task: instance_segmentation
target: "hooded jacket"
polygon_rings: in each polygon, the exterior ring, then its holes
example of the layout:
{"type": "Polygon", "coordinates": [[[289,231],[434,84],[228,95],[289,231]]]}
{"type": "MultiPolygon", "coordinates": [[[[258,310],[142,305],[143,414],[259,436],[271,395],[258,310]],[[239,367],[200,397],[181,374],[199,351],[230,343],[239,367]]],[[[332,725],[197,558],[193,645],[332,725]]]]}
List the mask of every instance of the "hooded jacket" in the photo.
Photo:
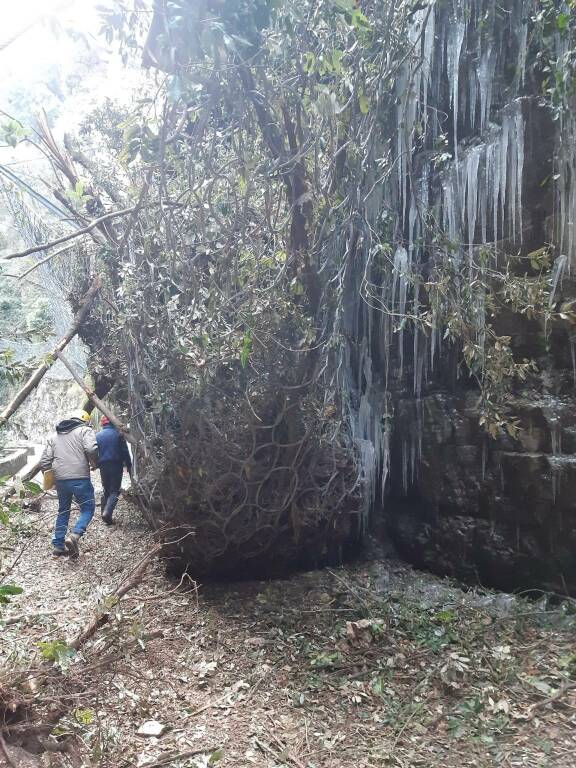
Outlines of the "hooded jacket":
{"type": "Polygon", "coordinates": [[[55,480],[63,480],[85,478],[90,476],[90,468],[96,469],[98,465],[98,448],[94,431],[79,418],[65,419],[56,425],[56,434],[50,437],[40,459],[40,465],[43,472],[51,468],[54,472],[55,480]]]}

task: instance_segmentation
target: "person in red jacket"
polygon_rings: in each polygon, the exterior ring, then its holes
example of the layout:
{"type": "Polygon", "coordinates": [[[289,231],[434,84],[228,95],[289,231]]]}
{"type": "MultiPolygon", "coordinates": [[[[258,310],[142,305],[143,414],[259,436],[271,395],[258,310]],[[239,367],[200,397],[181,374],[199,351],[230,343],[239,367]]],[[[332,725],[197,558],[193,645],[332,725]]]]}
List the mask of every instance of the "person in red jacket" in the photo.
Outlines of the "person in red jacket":
{"type": "Polygon", "coordinates": [[[101,499],[101,507],[102,519],[108,526],[113,524],[113,513],[118,501],[121,485],[124,465],[131,474],[132,464],[130,454],[125,439],[111,423],[106,416],[102,416],[100,420],[101,429],[96,436],[99,456],[99,466],[103,489],[103,495],[101,499]]]}

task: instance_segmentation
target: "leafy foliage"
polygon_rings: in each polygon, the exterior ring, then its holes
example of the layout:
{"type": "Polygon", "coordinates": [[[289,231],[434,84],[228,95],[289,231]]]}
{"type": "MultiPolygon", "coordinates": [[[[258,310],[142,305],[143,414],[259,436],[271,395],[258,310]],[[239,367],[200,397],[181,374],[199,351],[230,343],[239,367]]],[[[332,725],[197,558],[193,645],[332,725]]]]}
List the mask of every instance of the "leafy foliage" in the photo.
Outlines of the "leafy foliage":
{"type": "Polygon", "coordinates": [[[14,596],[22,593],[23,589],[17,585],[11,584],[4,584],[0,586],[0,605],[6,605],[10,603],[10,599],[14,596]]]}
{"type": "MultiPolygon", "coordinates": [[[[90,365],[96,377],[117,383],[114,395],[125,410],[141,445],[142,490],[152,519],[164,523],[174,499],[178,499],[177,530],[187,537],[192,519],[197,529],[196,563],[268,556],[279,543],[291,552],[315,532],[340,542],[359,533],[358,521],[371,503],[362,497],[362,468],[349,418],[372,374],[360,361],[379,357],[384,379],[393,368],[397,387],[404,387],[403,354],[416,372],[419,340],[439,338],[451,355],[463,385],[479,390],[480,420],[494,438],[504,429],[514,438],[519,430],[509,406],[511,391],[532,376],[537,364],[519,353],[510,334],[500,328],[500,317],[510,311],[542,326],[572,320],[570,308],[555,305],[556,274],[547,248],[521,259],[498,248],[470,248],[467,262],[456,257],[463,244],[450,242],[432,212],[409,211],[421,221],[422,241],[409,244],[420,256],[406,275],[392,256],[406,241],[405,213],[393,183],[400,162],[401,186],[414,185],[413,170],[402,157],[430,150],[436,174],[452,161],[447,134],[440,129],[432,142],[423,123],[404,123],[416,74],[426,65],[418,31],[435,8],[404,2],[232,0],[173,1],[143,31],[141,6],[117,2],[103,12],[103,33],[127,55],[142,53],[146,65],[162,73],[155,96],[141,98],[131,115],[120,115],[109,105],[111,126],[103,113],[96,125],[83,128],[83,140],[112,148],[106,162],[120,189],[111,189],[99,173],[81,174],[52,146],[60,176],[77,219],[105,208],[110,200],[131,205],[127,218],[97,228],[95,264],[105,281],[100,312],[82,332],[94,355],[90,365]],[[405,153],[391,139],[405,131],[405,153]]],[[[476,31],[480,39],[493,33],[504,12],[493,7],[476,31]]],[[[89,261],[73,287],[82,296],[94,265],[89,261]]],[[[554,31],[564,35],[571,25],[560,13],[554,31]]]]}
{"type": "Polygon", "coordinates": [[[47,661],[51,661],[62,669],[63,673],[68,668],[72,659],[75,655],[76,651],[61,640],[52,640],[48,641],[39,641],[37,645],[40,651],[41,657],[47,661]]]}

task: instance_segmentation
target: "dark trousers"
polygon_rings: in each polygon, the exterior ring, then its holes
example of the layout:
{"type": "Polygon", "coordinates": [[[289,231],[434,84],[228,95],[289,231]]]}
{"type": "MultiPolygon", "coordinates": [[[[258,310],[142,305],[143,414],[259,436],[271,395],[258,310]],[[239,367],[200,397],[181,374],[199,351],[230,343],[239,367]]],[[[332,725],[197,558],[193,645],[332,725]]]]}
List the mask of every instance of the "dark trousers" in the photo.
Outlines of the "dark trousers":
{"type": "Polygon", "coordinates": [[[101,499],[101,507],[102,515],[111,518],[115,507],[118,501],[123,473],[123,463],[114,461],[103,461],[99,466],[101,479],[103,487],[103,495],[101,499]]]}

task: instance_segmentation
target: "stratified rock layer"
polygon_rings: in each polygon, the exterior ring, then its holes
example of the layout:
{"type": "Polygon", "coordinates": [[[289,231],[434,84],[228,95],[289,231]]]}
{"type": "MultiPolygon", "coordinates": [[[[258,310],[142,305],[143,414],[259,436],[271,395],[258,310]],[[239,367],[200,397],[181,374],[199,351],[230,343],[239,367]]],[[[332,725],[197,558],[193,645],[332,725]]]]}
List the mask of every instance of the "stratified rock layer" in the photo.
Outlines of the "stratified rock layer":
{"type": "MultiPolygon", "coordinates": [[[[389,422],[382,421],[384,453],[379,460],[387,473],[384,513],[390,535],[402,555],[416,565],[473,582],[510,589],[540,589],[576,593],[576,420],[574,336],[568,319],[547,325],[506,309],[491,320],[497,334],[510,336],[516,360],[535,359],[539,372],[514,391],[509,412],[519,419],[520,432],[515,440],[505,433],[493,440],[479,424],[479,391],[460,369],[438,328],[426,334],[381,321],[381,340],[388,351],[382,364],[371,341],[359,368],[370,375],[358,378],[356,394],[365,407],[359,410],[359,434],[372,441],[378,417],[394,413],[389,422]],[[378,405],[385,375],[392,405],[385,413],[378,405]]],[[[394,280],[387,301],[399,314],[414,312],[419,298],[407,276],[422,273],[422,263],[442,259],[473,262],[481,247],[503,254],[524,256],[552,244],[551,309],[573,299],[574,221],[574,124],[569,111],[556,123],[543,100],[529,3],[518,0],[499,11],[488,3],[454,0],[423,13],[419,22],[426,65],[415,75],[399,74],[415,85],[403,98],[398,113],[398,151],[405,148],[397,188],[391,199],[397,206],[398,245],[394,258],[394,280]],[[435,246],[427,221],[432,217],[451,246],[435,246]],[[449,148],[443,165],[433,147],[440,137],[449,148]]],[[[478,306],[478,339],[486,322],[485,307],[478,306]]],[[[373,318],[357,324],[362,329],[376,326],[373,318]]],[[[567,42],[558,34],[559,58],[567,42]]]]}
{"type": "Polygon", "coordinates": [[[576,409],[572,399],[534,393],[531,400],[527,394],[515,403],[522,427],[518,441],[504,436],[494,442],[478,424],[477,397],[471,393],[460,396],[438,393],[423,397],[421,401],[403,400],[398,403],[399,425],[393,451],[392,475],[394,479],[386,508],[391,534],[401,554],[416,565],[473,582],[507,589],[540,588],[563,592],[576,590],[576,537],[574,503],[576,496],[576,409]],[[421,454],[417,465],[411,463],[401,436],[415,424],[421,439],[421,454]]]}

